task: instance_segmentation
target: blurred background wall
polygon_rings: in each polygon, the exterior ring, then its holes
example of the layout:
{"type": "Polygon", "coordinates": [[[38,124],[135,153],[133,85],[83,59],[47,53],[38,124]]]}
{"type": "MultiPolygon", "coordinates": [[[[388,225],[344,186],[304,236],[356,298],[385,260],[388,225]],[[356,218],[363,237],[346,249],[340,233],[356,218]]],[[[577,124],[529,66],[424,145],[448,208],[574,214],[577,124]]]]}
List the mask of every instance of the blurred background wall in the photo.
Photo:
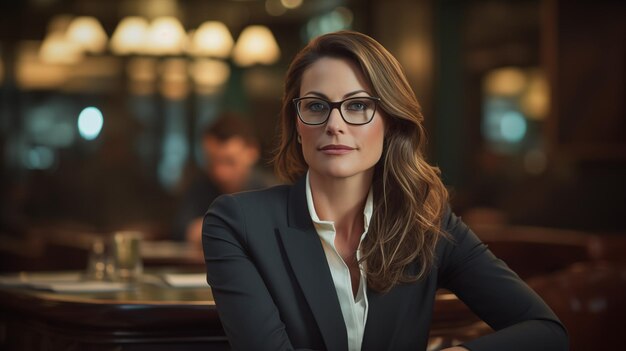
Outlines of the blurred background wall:
{"type": "Polygon", "coordinates": [[[626,190],[626,120],[624,114],[624,4],[618,1],[522,0],[518,1],[370,0],[29,0],[2,3],[0,10],[0,138],[1,234],[9,238],[59,228],[100,233],[139,227],[155,238],[168,238],[173,214],[190,177],[203,165],[199,136],[223,110],[245,114],[261,138],[263,157],[260,169],[272,173],[267,162],[274,146],[283,75],[293,55],[314,36],[339,29],[354,29],[375,37],[399,59],[423,107],[429,132],[429,162],[441,167],[455,209],[472,225],[505,224],[551,227],[606,233],[626,233],[624,221],[626,190]],[[253,37],[252,42],[263,46],[259,54],[244,45],[244,32],[252,25],[262,25],[270,35],[253,37]],[[200,35],[206,21],[221,23],[223,47],[200,35]],[[124,22],[131,34],[122,35],[124,22]]]}

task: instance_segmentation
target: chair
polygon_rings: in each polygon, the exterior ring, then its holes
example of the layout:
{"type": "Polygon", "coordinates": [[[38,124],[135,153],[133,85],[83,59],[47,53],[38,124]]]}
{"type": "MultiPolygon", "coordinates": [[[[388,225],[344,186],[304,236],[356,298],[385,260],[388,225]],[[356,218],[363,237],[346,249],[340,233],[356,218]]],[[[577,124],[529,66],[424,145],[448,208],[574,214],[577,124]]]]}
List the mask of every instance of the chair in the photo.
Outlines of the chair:
{"type": "Polygon", "coordinates": [[[573,265],[566,269],[549,275],[533,278],[528,281],[529,285],[543,298],[559,317],[568,329],[570,337],[571,350],[575,351],[609,349],[623,349],[624,332],[623,319],[626,313],[626,265],[618,263],[604,262],[586,262],[573,265]]]}

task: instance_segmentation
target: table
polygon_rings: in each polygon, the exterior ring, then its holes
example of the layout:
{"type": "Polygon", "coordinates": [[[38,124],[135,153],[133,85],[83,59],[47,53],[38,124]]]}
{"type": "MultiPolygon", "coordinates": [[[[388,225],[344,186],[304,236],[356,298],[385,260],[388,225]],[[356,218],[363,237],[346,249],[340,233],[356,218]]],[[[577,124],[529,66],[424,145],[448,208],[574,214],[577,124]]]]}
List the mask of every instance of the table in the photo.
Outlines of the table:
{"type": "MultiPolygon", "coordinates": [[[[0,286],[0,330],[4,329],[4,343],[0,331],[0,348],[23,350],[91,350],[95,351],[144,350],[229,350],[229,346],[220,322],[211,291],[209,287],[176,288],[167,285],[160,277],[169,272],[181,273],[179,268],[155,268],[147,270],[142,282],[138,283],[130,290],[105,292],[62,293],[38,290],[30,288],[0,286]]],[[[431,345],[448,346],[455,342],[468,340],[490,332],[453,293],[441,290],[437,294],[431,330],[431,345]]],[[[58,273],[39,273],[44,276],[58,273]]]]}
{"type": "Polygon", "coordinates": [[[16,287],[0,287],[0,322],[4,327],[5,344],[8,349],[31,350],[220,350],[228,350],[228,343],[219,320],[210,288],[174,288],[157,279],[166,269],[146,273],[146,281],[135,284],[131,290],[106,292],[59,293],[16,287]]]}

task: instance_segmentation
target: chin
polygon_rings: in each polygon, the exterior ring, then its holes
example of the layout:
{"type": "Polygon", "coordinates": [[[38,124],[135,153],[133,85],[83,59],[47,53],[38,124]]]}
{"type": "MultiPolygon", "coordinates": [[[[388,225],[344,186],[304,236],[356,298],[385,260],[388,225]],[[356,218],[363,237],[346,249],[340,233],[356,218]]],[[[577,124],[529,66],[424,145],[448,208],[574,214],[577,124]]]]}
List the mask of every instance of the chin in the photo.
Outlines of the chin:
{"type": "Polygon", "coordinates": [[[329,164],[321,165],[318,167],[312,167],[316,173],[320,174],[327,177],[336,178],[347,178],[355,176],[363,173],[369,170],[371,168],[369,167],[358,166],[347,164],[347,162],[342,164],[337,163],[335,164],[329,164]]]}
{"type": "Polygon", "coordinates": [[[312,171],[324,177],[337,178],[348,178],[362,174],[374,169],[377,160],[371,159],[365,159],[356,155],[348,155],[333,157],[318,155],[309,155],[305,154],[305,160],[309,166],[310,171],[312,171]]]}

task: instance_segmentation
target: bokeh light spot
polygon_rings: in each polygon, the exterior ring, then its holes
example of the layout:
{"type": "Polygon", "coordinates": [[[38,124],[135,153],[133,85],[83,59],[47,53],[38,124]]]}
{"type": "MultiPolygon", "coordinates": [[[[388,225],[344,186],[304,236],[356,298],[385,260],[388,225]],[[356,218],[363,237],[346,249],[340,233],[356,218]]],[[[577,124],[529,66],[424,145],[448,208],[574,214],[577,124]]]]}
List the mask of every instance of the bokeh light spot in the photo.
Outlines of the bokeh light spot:
{"type": "Polygon", "coordinates": [[[98,108],[94,107],[87,107],[80,112],[78,119],[78,129],[81,136],[82,137],[87,140],[92,140],[98,137],[102,129],[104,120],[102,113],[98,108]]]}

